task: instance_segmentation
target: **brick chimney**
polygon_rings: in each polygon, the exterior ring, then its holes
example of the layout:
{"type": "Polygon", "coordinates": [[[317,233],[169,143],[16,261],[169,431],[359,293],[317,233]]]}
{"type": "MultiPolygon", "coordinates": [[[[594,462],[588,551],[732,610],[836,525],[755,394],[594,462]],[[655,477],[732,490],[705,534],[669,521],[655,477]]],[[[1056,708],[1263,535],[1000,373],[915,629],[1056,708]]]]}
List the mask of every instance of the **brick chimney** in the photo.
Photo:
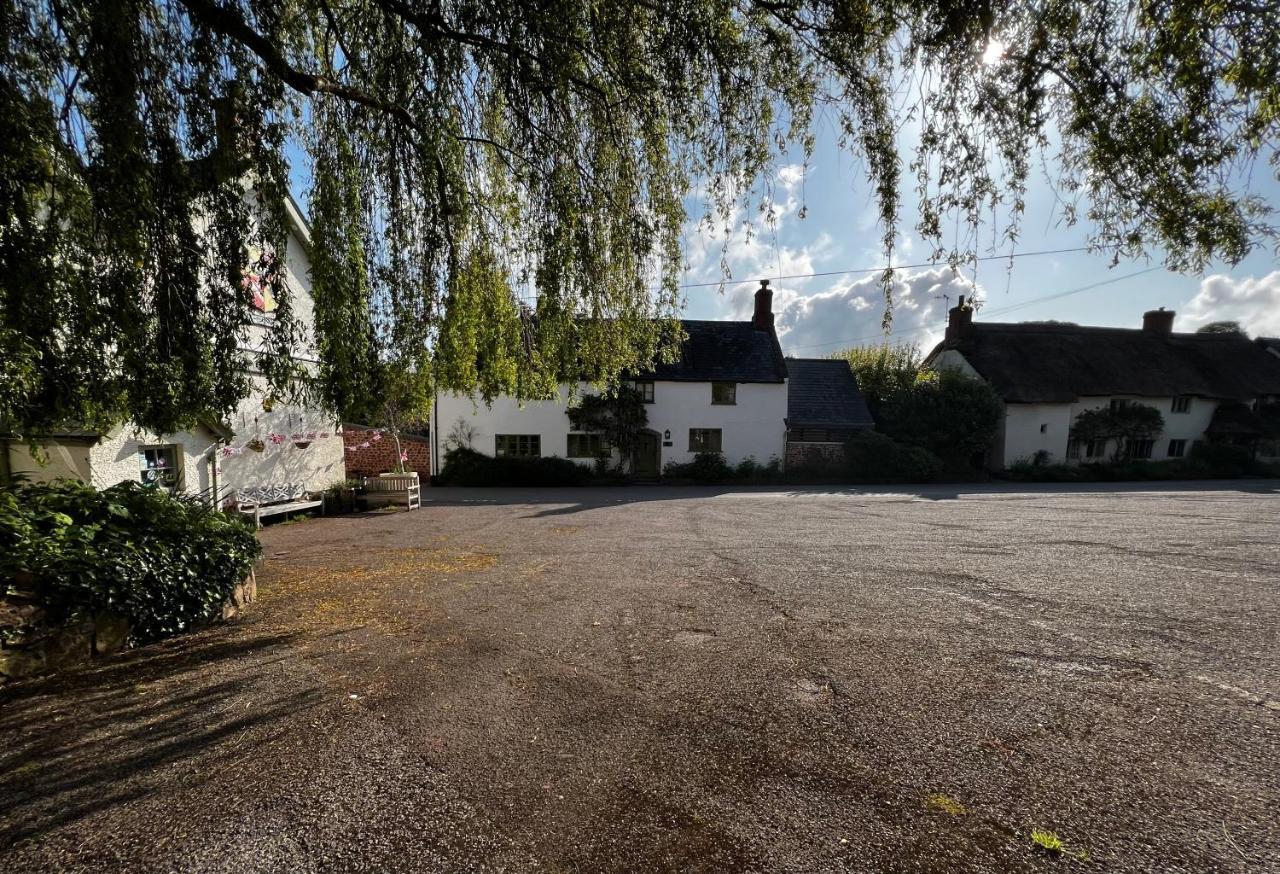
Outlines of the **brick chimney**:
{"type": "Polygon", "coordinates": [[[961,339],[967,336],[971,332],[974,311],[972,306],[967,304],[965,296],[960,295],[957,306],[950,309],[947,327],[944,338],[948,341],[961,339]]]}
{"type": "Polygon", "coordinates": [[[1172,334],[1175,312],[1161,307],[1159,309],[1145,312],[1143,316],[1143,332],[1158,334],[1172,334]]]}
{"type": "Polygon", "coordinates": [[[773,293],[769,287],[768,279],[762,279],[760,287],[755,293],[755,304],[752,324],[756,330],[771,330],[774,325],[774,315],[772,311],[772,301],[773,293]]]}

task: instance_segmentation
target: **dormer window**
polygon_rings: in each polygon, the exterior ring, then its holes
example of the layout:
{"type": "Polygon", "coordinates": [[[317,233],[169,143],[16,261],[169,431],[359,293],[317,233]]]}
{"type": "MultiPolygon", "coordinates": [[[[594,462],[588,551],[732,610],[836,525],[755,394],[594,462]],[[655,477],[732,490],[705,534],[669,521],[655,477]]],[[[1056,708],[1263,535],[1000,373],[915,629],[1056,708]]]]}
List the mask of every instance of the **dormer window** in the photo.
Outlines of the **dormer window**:
{"type": "Polygon", "coordinates": [[[1191,398],[1186,396],[1172,398],[1171,412],[1177,414],[1182,414],[1189,413],[1191,404],[1191,398]]]}

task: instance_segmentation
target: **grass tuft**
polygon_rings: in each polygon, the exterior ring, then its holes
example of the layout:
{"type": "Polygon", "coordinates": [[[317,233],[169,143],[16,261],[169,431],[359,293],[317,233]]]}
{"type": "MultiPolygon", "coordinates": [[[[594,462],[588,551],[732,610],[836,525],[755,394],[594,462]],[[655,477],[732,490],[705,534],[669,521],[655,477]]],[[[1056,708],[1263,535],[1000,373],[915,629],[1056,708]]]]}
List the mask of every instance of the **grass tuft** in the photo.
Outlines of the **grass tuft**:
{"type": "Polygon", "coordinates": [[[1054,832],[1041,829],[1031,829],[1031,841],[1039,848],[1052,855],[1062,854],[1067,848],[1065,842],[1054,832]]]}
{"type": "Polygon", "coordinates": [[[929,809],[936,810],[952,816],[958,816],[966,813],[966,808],[959,802],[953,798],[945,794],[939,793],[930,793],[925,800],[925,807],[929,809]]]}

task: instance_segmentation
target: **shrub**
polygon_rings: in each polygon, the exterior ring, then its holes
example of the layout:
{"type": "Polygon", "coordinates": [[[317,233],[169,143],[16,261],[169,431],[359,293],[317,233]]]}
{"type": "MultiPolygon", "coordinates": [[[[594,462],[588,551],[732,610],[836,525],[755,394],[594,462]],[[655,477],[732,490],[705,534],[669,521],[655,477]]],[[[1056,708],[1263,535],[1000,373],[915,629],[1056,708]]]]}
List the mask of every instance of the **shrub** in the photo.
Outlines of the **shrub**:
{"type": "Polygon", "coordinates": [[[947,469],[958,471],[971,468],[974,456],[985,451],[994,443],[1001,416],[1001,400],[988,383],[951,370],[944,370],[888,397],[876,422],[882,433],[901,443],[922,448],[944,462],[947,469]]]}
{"type": "Polygon", "coordinates": [[[670,478],[688,479],[704,483],[717,483],[732,479],[736,471],[727,464],[723,455],[717,452],[702,452],[696,454],[693,461],[685,463],[669,462],[664,466],[663,475],[670,478]]]}
{"type": "Polygon", "coordinates": [[[848,474],[855,480],[920,482],[934,479],[943,470],[943,463],[936,455],[921,447],[902,444],[879,432],[867,430],[855,433],[845,444],[846,461],[848,474]]]}
{"type": "Polygon", "coordinates": [[[471,449],[460,447],[451,450],[446,454],[444,466],[439,475],[438,482],[443,485],[479,487],[494,486],[569,486],[585,484],[593,477],[590,468],[566,459],[554,457],[489,456],[471,449]]]}
{"type": "Polygon", "coordinates": [[[32,588],[51,623],[58,624],[82,613],[113,612],[130,622],[134,642],[146,642],[176,634],[216,617],[237,583],[245,578],[262,551],[252,528],[238,516],[212,510],[193,499],[174,496],[130,482],[99,491],[79,483],[64,481],[51,484],[25,484],[14,490],[0,490],[0,577],[8,588],[32,588]]]}

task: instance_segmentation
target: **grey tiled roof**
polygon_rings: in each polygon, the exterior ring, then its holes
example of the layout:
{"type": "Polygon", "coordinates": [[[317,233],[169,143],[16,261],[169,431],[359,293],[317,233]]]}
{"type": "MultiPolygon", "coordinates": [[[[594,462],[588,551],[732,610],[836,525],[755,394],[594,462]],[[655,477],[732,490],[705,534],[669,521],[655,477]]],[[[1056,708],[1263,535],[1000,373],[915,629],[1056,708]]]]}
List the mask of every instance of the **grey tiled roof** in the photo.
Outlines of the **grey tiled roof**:
{"type": "Polygon", "coordinates": [[[788,358],[786,363],[789,376],[787,424],[789,428],[818,427],[866,427],[874,424],[871,415],[848,363],[842,360],[788,358]]]}
{"type": "Polygon", "coordinates": [[[1246,400],[1280,393],[1280,358],[1266,352],[1262,345],[1235,334],[1161,334],[1142,330],[1062,325],[985,323],[975,322],[966,336],[940,344],[930,355],[930,360],[944,348],[954,348],[1010,403],[1066,403],[1085,396],[1131,395],[1141,397],[1167,397],[1187,395],[1226,400],[1246,400]]]}
{"type": "Polygon", "coordinates": [[[787,378],[787,369],[774,331],[757,329],[751,322],[727,321],[681,320],[687,336],[680,360],[671,364],[658,363],[650,374],[637,374],[642,378],[671,381],[719,381],[753,383],[781,383],[787,378]]]}

